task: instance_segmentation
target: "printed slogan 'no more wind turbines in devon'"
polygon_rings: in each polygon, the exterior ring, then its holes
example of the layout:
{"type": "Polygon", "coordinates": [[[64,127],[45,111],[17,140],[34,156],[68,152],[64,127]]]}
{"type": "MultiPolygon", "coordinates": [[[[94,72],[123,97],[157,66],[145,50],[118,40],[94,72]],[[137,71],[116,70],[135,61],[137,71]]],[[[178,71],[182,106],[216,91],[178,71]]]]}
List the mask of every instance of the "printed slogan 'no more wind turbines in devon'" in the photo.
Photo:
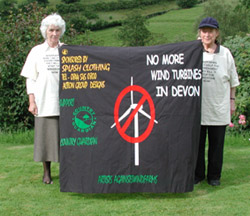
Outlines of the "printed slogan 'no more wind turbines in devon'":
{"type": "Polygon", "coordinates": [[[114,116],[115,122],[111,127],[112,129],[115,125],[116,126],[119,133],[125,140],[134,144],[135,166],[139,166],[139,143],[146,139],[148,137],[152,130],[154,123],[158,123],[159,122],[155,120],[155,110],[153,101],[151,97],[147,91],[143,88],[139,86],[135,85],[133,85],[133,77],[131,77],[131,86],[126,87],[120,94],[117,99],[116,102],[114,110],[114,116]],[[122,100],[125,95],[130,92],[131,102],[131,103],[129,107],[122,115],[118,120],[119,112],[119,107],[122,100]],[[148,126],[148,127],[142,135],[139,135],[139,113],[140,113],[144,116],[150,119],[148,126]],[[128,136],[125,132],[130,124],[133,120],[134,118],[134,137],[132,137],[128,136]],[[142,95],[142,97],[138,103],[134,103],[134,99],[133,92],[135,91],[139,91],[142,95]],[[150,115],[143,110],[143,104],[147,99],[150,109],[150,115]],[[121,121],[128,116],[128,118],[124,124],[122,128],[119,121],[121,121]]]}

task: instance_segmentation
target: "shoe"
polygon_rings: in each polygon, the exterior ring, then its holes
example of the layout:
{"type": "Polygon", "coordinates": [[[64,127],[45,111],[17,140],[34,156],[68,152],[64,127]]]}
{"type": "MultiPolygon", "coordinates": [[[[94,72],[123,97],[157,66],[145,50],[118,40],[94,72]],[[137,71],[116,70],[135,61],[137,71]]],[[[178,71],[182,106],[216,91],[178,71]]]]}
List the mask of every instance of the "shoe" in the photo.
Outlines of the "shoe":
{"type": "Polygon", "coordinates": [[[212,186],[219,186],[220,184],[220,180],[208,180],[208,184],[212,186]]]}

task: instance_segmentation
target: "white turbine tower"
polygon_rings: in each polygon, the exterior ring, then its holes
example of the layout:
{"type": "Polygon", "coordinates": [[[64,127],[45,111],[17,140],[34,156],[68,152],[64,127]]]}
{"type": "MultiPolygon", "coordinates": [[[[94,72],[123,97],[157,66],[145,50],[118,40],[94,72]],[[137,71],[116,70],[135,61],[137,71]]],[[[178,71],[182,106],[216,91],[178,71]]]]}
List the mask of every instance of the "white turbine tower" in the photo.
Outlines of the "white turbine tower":
{"type": "MultiPolygon", "coordinates": [[[[139,137],[139,119],[138,112],[145,116],[146,117],[150,119],[152,117],[143,110],[143,105],[141,105],[137,113],[135,114],[134,119],[134,136],[135,138],[139,137]]],[[[118,120],[119,122],[125,118],[125,117],[129,115],[131,111],[137,107],[137,104],[134,103],[133,96],[133,91],[131,91],[131,104],[130,106],[118,120]]],[[[139,166],[139,142],[134,143],[135,147],[134,145],[135,162],[135,166],[139,166]]],[[[133,86],[133,77],[131,77],[131,86],[133,86]]],[[[112,128],[117,124],[115,123],[110,127],[112,128]]],[[[155,123],[158,123],[158,121],[154,120],[155,123]]]]}

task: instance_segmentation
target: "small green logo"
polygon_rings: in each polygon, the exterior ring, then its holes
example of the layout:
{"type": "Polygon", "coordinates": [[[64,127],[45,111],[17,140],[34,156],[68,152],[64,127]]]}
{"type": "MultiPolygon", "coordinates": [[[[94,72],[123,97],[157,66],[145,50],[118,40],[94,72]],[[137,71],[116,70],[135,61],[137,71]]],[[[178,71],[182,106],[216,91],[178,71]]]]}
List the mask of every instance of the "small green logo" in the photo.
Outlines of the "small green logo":
{"type": "Polygon", "coordinates": [[[94,110],[92,108],[85,106],[81,106],[83,107],[76,108],[73,113],[72,124],[74,128],[75,129],[80,132],[86,132],[86,133],[92,130],[96,124],[96,119],[94,110]]]}

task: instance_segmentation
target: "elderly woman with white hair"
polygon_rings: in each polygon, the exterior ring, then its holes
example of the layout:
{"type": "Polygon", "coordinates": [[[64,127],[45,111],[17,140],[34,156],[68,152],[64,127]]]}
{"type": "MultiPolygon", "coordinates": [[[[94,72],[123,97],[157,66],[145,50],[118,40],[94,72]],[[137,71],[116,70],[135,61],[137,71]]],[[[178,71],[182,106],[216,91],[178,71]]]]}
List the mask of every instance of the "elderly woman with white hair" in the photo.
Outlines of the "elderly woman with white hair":
{"type": "Polygon", "coordinates": [[[42,20],[40,30],[46,42],[33,47],[28,55],[25,63],[21,72],[22,76],[26,77],[26,86],[29,99],[29,106],[28,110],[35,116],[35,127],[34,150],[34,161],[43,162],[43,170],[44,168],[43,181],[46,184],[52,184],[53,182],[51,176],[51,162],[59,162],[59,64],[59,55],[58,48],[61,44],[59,40],[65,31],[65,22],[59,14],[52,14],[42,20]]]}

